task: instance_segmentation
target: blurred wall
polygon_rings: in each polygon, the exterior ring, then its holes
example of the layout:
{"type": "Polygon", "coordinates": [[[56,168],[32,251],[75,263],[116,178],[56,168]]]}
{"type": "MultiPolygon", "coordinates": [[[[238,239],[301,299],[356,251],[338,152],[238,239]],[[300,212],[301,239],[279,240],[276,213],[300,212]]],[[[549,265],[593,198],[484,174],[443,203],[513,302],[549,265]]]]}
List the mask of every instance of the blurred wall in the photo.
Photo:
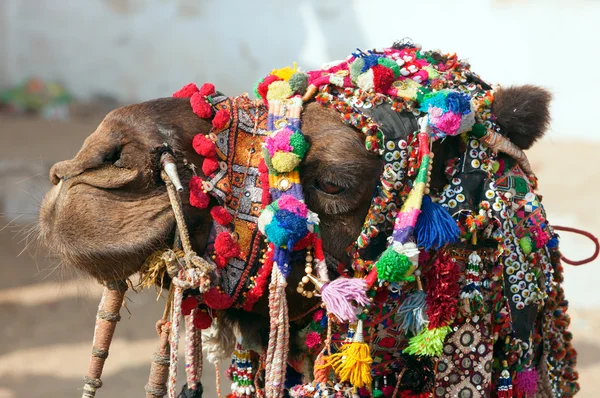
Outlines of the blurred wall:
{"type": "Polygon", "coordinates": [[[493,83],[508,84],[534,83],[547,87],[555,93],[553,136],[560,138],[594,138],[598,136],[582,118],[573,119],[574,114],[590,114],[594,94],[600,89],[598,79],[587,79],[582,70],[591,70],[600,60],[596,47],[600,29],[596,19],[600,12],[600,2],[591,0],[461,0],[457,1],[433,0],[419,2],[391,0],[298,0],[293,2],[226,0],[1,0],[0,5],[0,30],[0,50],[4,55],[0,64],[0,84],[15,83],[31,75],[63,81],[78,97],[87,98],[96,94],[108,94],[127,102],[168,95],[185,83],[211,81],[222,91],[233,94],[251,90],[255,81],[272,69],[296,61],[307,70],[327,61],[343,58],[357,47],[366,48],[390,45],[394,40],[409,36],[427,48],[440,48],[445,51],[456,51],[460,57],[469,59],[477,73],[493,83]]]}

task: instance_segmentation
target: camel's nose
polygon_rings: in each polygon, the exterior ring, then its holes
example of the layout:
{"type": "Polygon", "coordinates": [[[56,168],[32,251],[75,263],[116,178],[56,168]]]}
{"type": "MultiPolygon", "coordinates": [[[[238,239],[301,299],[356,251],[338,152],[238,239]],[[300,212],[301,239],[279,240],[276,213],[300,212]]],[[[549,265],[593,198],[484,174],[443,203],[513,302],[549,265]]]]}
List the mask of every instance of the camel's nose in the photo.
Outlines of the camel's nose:
{"type": "Polygon", "coordinates": [[[56,163],[51,167],[49,175],[52,184],[57,185],[61,179],[62,181],[65,177],[65,176],[69,177],[69,168],[71,168],[72,160],[68,160],[62,161],[56,163]]]}

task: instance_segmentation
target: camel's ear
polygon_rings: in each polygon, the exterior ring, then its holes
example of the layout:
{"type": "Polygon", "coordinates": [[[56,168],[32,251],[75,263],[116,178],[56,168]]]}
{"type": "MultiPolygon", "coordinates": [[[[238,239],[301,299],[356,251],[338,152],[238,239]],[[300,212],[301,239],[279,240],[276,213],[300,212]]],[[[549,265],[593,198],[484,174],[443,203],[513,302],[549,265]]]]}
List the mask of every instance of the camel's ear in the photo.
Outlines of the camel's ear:
{"type": "Polygon", "coordinates": [[[497,118],[497,122],[507,136],[514,144],[523,149],[527,149],[531,147],[535,141],[542,137],[548,128],[550,120],[549,106],[552,96],[549,92],[542,88],[530,85],[502,88],[495,92],[492,108],[493,113],[497,118]]]}

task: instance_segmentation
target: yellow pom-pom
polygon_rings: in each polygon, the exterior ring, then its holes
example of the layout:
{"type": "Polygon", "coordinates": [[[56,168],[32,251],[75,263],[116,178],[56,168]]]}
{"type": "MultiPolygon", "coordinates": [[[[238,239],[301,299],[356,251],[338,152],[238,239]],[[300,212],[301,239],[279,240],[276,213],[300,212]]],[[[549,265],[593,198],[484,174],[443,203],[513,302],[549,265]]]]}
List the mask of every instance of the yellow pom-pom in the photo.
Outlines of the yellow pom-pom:
{"type": "Polygon", "coordinates": [[[292,94],[292,90],[291,87],[287,81],[275,81],[270,84],[268,89],[267,96],[267,100],[280,100],[289,98],[292,94]]]}
{"type": "Polygon", "coordinates": [[[277,152],[271,159],[272,167],[277,171],[281,173],[291,172],[300,164],[301,160],[297,155],[291,152],[277,152]]]}
{"type": "Polygon", "coordinates": [[[288,81],[291,77],[293,74],[297,72],[297,66],[295,61],[293,64],[293,68],[288,66],[279,69],[275,69],[271,71],[271,74],[276,76],[284,80],[284,81],[288,81]]]}

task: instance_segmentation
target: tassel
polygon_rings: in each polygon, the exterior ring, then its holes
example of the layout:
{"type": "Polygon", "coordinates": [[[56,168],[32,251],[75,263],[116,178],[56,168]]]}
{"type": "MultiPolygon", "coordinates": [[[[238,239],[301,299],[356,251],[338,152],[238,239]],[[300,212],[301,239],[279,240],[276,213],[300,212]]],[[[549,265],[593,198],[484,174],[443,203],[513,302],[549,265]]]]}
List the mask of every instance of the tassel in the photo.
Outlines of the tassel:
{"type": "Polygon", "coordinates": [[[366,387],[370,388],[372,382],[371,369],[371,365],[373,361],[370,354],[370,349],[368,344],[364,343],[363,332],[363,325],[362,320],[358,320],[357,327],[352,342],[342,346],[340,351],[325,358],[327,364],[320,367],[331,366],[342,382],[348,381],[356,388],[366,387]]]}
{"type": "Polygon", "coordinates": [[[328,312],[336,316],[339,320],[347,322],[355,322],[357,319],[357,307],[351,304],[353,300],[357,305],[363,307],[368,306],[370,302],[366,294],[367,285],[364,279],[358,278],[339,278],[331,282],[325,284],[309,274],[315,285],[320,291],[322,298],[328,312]]]}
{"type": "Polygon", "coordinates": [[[442,355],[443,345],[444,341],[448,333],[452,330],[450,326],[443,326],[441,327],[432,329],[424,328],[419,334],[414,336],[409,340],[409,344],[402,352],[413,355],[438,356],[442,355]]]}
{"type": "Polygon", "coordinates": [[[517,373],[515,379],[514,384],[514,388],[517,398],[525,398],[534,397],[537,391],[538,383],[537,379],[538,377],[537,371],[532,368],[517,373]]]}
{"type": "Polygon", "coordinates": [[[472,252],[469,256],[466,268],[466,282],[460,294],[461,304],[459,307],[464,315],[473,315],[487,312],[486,306],[481,293],[481,282],[480,271],[481,259],[477,253],[478,252],[472,252]]]}
{"type": "Polygon", "coordinates": [[[428,250],[442,247],[448,244],[456,242],[460,235],[460,231],[455,220],[452,217],[449,212],[440,205],[432,201],[429,196],[423,196],[421,207],[421,212],[417,220],[415,227],[414,232],[418,245],[428,250]]]}
{"type": "Polygon", "coordinates": [[[498,380],[498,398],[513,398],[513,390],[512,381],[510,373],[508,369],[508,365],[506,359],[503,362],[503,369],[498,380]]]}
{"type": "Polygon", "coordinates": [[[417,276],[418,289],[410,294],[397,310],[397,322],[401,324],[401,329],[406,333],[411,333],[414,335],[418,335],[426,325],[427,319],[425,312],[426,293],[422,290],[420,277],[417,276]]]}

